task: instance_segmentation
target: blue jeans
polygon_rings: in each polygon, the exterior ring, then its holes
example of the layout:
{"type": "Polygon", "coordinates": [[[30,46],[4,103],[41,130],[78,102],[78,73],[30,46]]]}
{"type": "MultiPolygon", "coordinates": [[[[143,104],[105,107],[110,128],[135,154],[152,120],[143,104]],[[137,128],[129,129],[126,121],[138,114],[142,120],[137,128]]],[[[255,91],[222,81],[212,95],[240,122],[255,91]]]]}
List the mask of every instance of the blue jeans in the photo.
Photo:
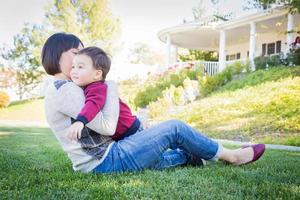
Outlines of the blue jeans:
{"type": "Polygon", "coordinates": [[[170,120],[136,133],[132,135],[114,143],[102,163],[93,170],[94,173],[106,173],[132,171],[140,171],[146,169],[162,169],[190,163],[188,162],[192,160],[197,163],[197,160],[203,159],[207,160],[216,159],[221,151],[222,147],[216,142],[203,135],[188,125],[178,120],[170,120]]]}

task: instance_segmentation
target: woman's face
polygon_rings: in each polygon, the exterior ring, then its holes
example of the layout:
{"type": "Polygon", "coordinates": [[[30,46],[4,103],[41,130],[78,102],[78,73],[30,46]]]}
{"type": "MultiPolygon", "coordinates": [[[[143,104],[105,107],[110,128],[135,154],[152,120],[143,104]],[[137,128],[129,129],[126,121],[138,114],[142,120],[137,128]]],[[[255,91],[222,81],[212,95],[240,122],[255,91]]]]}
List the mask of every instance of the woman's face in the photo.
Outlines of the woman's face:
{"type": "Polygon", "coordinates": [[[77,52],[83,48],[80,44],[78,48],[72,48],[67,51],[63,52],[60,58],[59,63],[61,71],[65,78],[71,79],[70,74],[70,72],[72,68],[72,62],[74,57],[77,53],[77,52]]]}

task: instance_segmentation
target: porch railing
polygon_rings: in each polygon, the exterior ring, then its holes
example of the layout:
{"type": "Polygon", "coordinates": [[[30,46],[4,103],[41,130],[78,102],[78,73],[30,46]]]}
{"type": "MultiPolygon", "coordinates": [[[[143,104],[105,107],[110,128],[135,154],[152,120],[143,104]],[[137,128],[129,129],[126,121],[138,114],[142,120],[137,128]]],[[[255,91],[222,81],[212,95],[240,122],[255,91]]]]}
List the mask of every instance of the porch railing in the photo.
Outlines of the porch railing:
{"type": "MultiPolygon", "coordinates": [[[[219,62],[217,61],[191,61],[187,62],[180,62],[174,63],[173,67],[181,69],[184,68],[192,68],[196,70],[197,69],[203,66],[203,73],[207,75],[212,76],[220,72],[219,66],[219,62]]],[[[226,61],[225,64],[227,66],[233,64],[237,62],[241,62],[244,63],[248,61],[245,59],[240,59],[238,60],[226,61]]]]}
{"type": "Polygon", "coordinates": [[[199,67],[203,67],[203,73],[207,75],[212,76],[218,73],[219,71],[219,64],[218,62],[210,61],[190,61],[188,62],[179,62],[174,64],[173,66],[178,69],[187,68],[191,68],[195,70],[199,68],[199,67]]]}

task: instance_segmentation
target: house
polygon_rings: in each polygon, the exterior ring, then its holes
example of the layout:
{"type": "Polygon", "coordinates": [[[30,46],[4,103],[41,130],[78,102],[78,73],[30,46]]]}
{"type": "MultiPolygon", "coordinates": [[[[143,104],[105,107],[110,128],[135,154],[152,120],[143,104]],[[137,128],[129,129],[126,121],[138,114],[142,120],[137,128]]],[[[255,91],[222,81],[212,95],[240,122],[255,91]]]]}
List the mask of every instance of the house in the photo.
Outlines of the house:
{"type": "Polygon", "coordinates": [[[161,30],[158,34],[158,38],[167,45],[168,59],[168,66],[174,64],[177,60],[177,47],[189,49],[214,51],[218,52],[218,62],[208,62],[202,61],[209,74],[213,74],[223,70],[227,64],[237,61],[242,61],[249,60],[253,70],[255,70],[254,58],[258,56],[281,54],[284,55],[290,50],[290,46],[294,41],[300,30],[300,14],[290,14],[288,9],[282,6],[264,10],[254,11],[232,19],[228,19],[212,16],[201,18],[197,20],[161,30]]]}

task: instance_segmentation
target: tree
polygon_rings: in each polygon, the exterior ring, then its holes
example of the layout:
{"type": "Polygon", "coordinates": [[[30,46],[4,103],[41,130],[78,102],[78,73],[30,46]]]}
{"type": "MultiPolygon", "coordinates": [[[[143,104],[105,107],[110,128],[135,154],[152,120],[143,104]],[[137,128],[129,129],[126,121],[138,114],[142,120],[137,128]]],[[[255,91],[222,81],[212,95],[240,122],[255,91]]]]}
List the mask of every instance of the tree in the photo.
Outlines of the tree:
{"type": "Polygon", "coordinates": [[[298,0],[248,0],[247,2],[248,4],[248,9],[250,5],[250,7],[253,7],[255,8],[261,6],[264,8],[267,8],[273,5],[283,5],[288,7],[289,8],[289,12],[294,13],[300,13],[300,1],[298,0]]]}
{"type": "Polygon", "coordinates": [[[14,37],[14,43],[12,48],[2,47],[1,50],[1,56],[8,61],[9,64],[12,69],[10,71],[16,76],[10,78],[13,79],[8,82],[12,82],[15,77],[15,84],[17,87],[17,94],[20,100],[23,99],[25,93],[29,93],[38,86],[42,79],[42,75],[45,73],[41,66],[40,61],[40,56],[41,48],[42,44],[45,40],[44,30],[42,26],[35,25],[29,24],[25,24],[21,31],[14,37]]]}
{"type": "Polygon", "coordinates": [[[4,66],[0,67],[0,89],[6,89],[16,86],[16,82],[15,77],[16,77],[16,73],[14,69],[7,67],[2,67],[4,66]]]}
{"type": "Polygon", "coordinates": [[[119,20],[114,17],[111,12],[108,8],[107,4],[107,0],[54,0],[54,3],[48,5],[46,15],[46,22],[53,30],[55,32],[61,31],[75,34],[77,36],[83,41],[85,45],[94,45],[99,46],[104,49],[110,53],[114,50],[115,46],[115,39],[119,36],[120,28],[120,24],[119,20]]]}
{"type": "Polygon", "coordinates": [[[196,61],[200,60],[211,61],[217,61],[218,59],[216,53],[212,51],[208,51],[192,50],[188,50],[188,54],[179,54],[179,59],[184,62],[187,61],[196,61]]]}
{"type": "Polygon", "coordinates": [[[129,58],[130,62],[134,64],[141,63],[145,64],[146,65],[162,64],[163,62],[163,56],[160,54],[152,50],[147,44],[140,42],[136,43],[135,43],[133,48],[130,49],[130,53],[129,58]]]}
{"type": "Polygon", "coordinates": [[[203,5],[203,0],[200,0],[197,6],[192,8],[193,16],[194,16],[194,20],[200,19],[204,14],[205,12],[205,7],[203,5]]]}
{"type": "Polygon", "coordinates": [[[39,25],[25,24],[21,31],[14,38],[13,48],[3,47],[0,50],[0,55],[9,62],[9,65],[14,69],[18,96],[22,99],[25,93],[32,91],[41,81],[44,71],[40,62],[40,57],[43,44],[48,37],[55,32],[65,32],[72,33],[80,37],[85,44],[101,46],[103,48],[107,51],[111,52],[114,47],[114,40],[119,32],[119,21],[112,16],[112,14],[107,7],[107,0],[55,0],[51,4],[50,2],[46,10],[46,17],[43,23],[43,26],[39,25]]]}

